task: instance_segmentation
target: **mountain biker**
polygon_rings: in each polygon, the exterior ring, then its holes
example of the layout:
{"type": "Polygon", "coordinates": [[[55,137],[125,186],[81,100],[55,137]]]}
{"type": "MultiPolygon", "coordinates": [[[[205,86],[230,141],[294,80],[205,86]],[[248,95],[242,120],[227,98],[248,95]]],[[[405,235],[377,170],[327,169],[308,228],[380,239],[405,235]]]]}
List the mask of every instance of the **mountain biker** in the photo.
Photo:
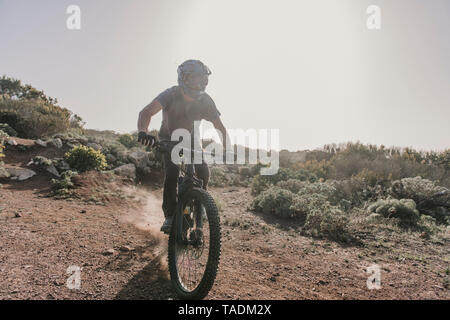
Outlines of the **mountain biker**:
{"type": "MultiPolygon", "coordinates": [[[[163,112],[163,118],[159,136],[160,140],[171,140],[172,133],[177,129],[183,129],[192,130],[195,121],[206,120],[212,123],[221,134],[222,143],[225,151],[227,144],[230,140],[225,128],[220,118],[221,114],[218,110],[213,100],[205,91],[208,84],[208,80],[211,73],[210,69],[199,60],[189,60],[178,66],[178,85],[168,89],[161,93],[148,105],[140,112],[138,122],[139,142],[151,148],[156,142],[156,138],[148,134],[148,129],[152,117],[162,110],[163,112]]],[[[176,193],[179,170],[178,166],[173,163],[169,155],[165,154],[163,157],[165,175],[163,201],[162,206],[165,218],[161,231],[166,233],[170,232],[174,214],[177,206],[177,198],[176,193]]],[[[208,166],[203,160],[202,164],[195,165],[195,170],[197,177],[203,181],[203,186],[206,190],[208,183],[210,174],[208,166]]]]}

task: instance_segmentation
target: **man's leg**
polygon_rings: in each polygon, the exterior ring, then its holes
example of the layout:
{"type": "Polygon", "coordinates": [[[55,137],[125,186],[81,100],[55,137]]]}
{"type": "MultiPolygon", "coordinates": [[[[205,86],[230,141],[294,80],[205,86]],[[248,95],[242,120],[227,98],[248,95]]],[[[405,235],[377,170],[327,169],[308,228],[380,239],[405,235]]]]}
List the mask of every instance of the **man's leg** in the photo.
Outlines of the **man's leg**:
{"type": "MultiPolygon", "coordinates": [[[[207,190],[210,177],[210,171],[208,165],[204,162],[200,165],[195,165],[195,168],[196,176],[203,181],[203,190],[207,190]]],[[[206,217],[206,212],[203,207],[196,205],[195,207],[196,213],[196,217],[201,220],[197,220],[196,225],[200,228],[202,228],[203,224],[202,220],[207,218],[206,217]]]]}
{"type": "Polygon", "coordinates": [[[204,162],[200,165],[195,165],[195,170],[197,177],[203,181],[203,187],[206,191],[207,189],[210,177],[210,171],[208,166],[207,163],[204,162]]]}
{"type": "Polygon", "coordinates": [[[178,181],[179,171],[178,167],[172,162],[169,155],[164,155],[163,160],[164,164],[165,178],[164,184],[163,203],[163,210],[166,220],[160,230],[167,233],[170,232],[171,222],[177,206],[177,185],[178,181]]]}

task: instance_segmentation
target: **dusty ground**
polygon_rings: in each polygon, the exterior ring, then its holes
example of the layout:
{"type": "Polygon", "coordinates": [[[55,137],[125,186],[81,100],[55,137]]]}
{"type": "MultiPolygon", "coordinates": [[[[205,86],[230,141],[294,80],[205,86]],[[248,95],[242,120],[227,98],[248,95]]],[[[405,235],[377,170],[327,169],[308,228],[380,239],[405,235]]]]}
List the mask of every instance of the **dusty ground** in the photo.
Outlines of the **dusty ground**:
{"type": "MultiPolygon", "coordinates": [[[[0,299],[175,299],[168,276],[166,248],[167,238],[158,231],[162,222],[161,189],[137,189],[131,185],[121,184],[122,193],[118,193],[104,205],[90,204],[80,200],[71,201],[48,198],[50,185],[49,176],[39,175],[25,182],[4,182],[0,190],[0,299]],[[71,266],[81,267],[81,290],[70,290],[65,285],[70,276],[66,270],[71,266]]],[[[450,299],[450,291],[445,286],[450,260],[449,240],[433,241],[422,239],[416,235],[410,237],[381,234],[377,238],[362,237],[362,243],[354,246],[346,246],[327,240],[317,240],[302,236],[289,227],[289,223],[269,216],[249,212],[245,209],[252,198],[248,189],[236,187],[210,190],[222,205],[223,247],[219,273],[208,299],[450,299]],[[368,290],[366,268],[375,263],[381,266],[381,290],[368,290]]],[[[103,190],[100,184],[95,187],[98,193],[103,190]]]]}

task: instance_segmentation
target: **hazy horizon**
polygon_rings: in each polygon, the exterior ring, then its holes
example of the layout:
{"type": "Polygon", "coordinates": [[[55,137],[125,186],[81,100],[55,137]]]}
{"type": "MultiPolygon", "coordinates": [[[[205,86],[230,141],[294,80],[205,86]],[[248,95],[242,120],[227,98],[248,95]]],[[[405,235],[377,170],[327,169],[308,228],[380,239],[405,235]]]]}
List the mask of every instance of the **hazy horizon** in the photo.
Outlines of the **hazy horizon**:
{"type": "MultiPolygon", "coordinates": [[[[203,0],[175,1],[61,0],[0,0],[0,35],[2,42],[0,53],[0,74],[19,79],[58,99],[61,105],[81,116],[89,129],[112,130],[122,133],[136,131],[138,112],[162,91],[176,84],[176,69],[184,60],[195,58],[204,61],[213,72],[207,91],[214,99],[228,128],[280,129],[280,148],[293,151],[319,148],[326,144],[354,141],[387,146],[410,147],[420,150],[443,150],[450,147],[450,60],[450,19],[450,2],[443,0],[424,2],[419,0],[337,1],[328,0],[288,1],[209,1],[203,0]],[[74,31],[66,29],[66,8],[73,4],[80,6],[82,13],[82,30],[74,31]],[[373,3],[381,8],[382,30],[368,30],[366,8],[373,3]]],[[[162,120],[160,114],[152,120],[151,129],[158,129],[162,120]]]]}

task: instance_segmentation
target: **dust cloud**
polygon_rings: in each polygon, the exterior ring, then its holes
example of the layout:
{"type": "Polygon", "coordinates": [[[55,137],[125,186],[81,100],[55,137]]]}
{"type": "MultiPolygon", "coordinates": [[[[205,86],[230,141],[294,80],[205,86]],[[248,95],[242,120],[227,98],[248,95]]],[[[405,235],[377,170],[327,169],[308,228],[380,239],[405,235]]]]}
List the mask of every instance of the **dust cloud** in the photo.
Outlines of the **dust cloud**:
{"type": "Polygon", "coordinates": [[[157,258],[161,258],[161,262],[165,261],[162,258],[167,252],[167,237],[160,230],[161,227],[164,221],[164,215],[162,209],[162,197],[154,191],[146,190],[134,187],[123,190],[128,196],[133,196],[133,197],[138,205],[136,208],[131,208],[121,216],[121,222],[133,225],[140,230],[148,233],[150,237],[156,241],[156,246],[154,252],[157,258]]]}

